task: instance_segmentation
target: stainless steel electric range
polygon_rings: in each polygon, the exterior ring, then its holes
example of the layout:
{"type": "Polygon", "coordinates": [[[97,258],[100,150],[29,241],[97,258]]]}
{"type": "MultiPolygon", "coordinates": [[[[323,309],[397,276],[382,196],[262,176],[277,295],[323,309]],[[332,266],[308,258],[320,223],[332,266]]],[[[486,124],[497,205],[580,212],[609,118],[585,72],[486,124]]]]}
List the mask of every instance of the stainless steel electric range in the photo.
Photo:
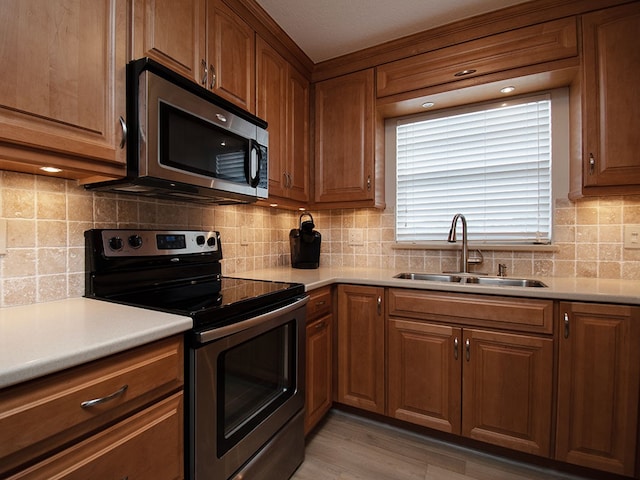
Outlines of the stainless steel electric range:
{"type": "Polygon", "coordinates": [[[233,278],[221,275],[222,250],[219,233],[212,231],[174,230],[93,229],[85,232],[86,254],[86,297],[190,316],[193,320],[193,329],[186,333],[185,385],[186,478],[197,480],[254,478],[280,480],[289,478],[304,458],[304,435],[303,431],[306,295],[302,284],[233,278]]]}

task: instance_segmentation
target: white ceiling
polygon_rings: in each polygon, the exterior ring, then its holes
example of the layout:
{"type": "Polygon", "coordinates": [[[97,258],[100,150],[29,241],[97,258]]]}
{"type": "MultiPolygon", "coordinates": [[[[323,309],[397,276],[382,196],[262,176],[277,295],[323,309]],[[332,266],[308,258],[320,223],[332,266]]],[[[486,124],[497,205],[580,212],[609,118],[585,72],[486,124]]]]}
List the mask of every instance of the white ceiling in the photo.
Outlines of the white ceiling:
{"type": "Polygon", "coordinates": [[[316,63],[445,24],[526,1],[527,0],[256,0],[307,55],[316,63]]]}

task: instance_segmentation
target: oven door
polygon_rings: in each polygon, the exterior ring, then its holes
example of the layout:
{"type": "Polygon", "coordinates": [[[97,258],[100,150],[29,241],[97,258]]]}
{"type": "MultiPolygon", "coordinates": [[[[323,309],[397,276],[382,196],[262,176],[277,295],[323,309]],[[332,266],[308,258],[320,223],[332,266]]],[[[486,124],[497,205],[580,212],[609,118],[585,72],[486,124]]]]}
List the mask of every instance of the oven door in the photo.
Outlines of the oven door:
{"type": "MultiPolygon", "coordinates": [[[[198,333],[190,352],[188,433],[190,477],[196,479],[228,479],[255,456],[270,442],[281,442],[277,435],[291,435],[292,429],[288,425],[304,408],[305,323],[306,319],[306,297],[291,304],[236,324],[198,333]]],[[[303,456],[304,436],[301,428],[295,434],[303,456]]],[[[303,460],[302,456],[293,468],[303,460]]]]}

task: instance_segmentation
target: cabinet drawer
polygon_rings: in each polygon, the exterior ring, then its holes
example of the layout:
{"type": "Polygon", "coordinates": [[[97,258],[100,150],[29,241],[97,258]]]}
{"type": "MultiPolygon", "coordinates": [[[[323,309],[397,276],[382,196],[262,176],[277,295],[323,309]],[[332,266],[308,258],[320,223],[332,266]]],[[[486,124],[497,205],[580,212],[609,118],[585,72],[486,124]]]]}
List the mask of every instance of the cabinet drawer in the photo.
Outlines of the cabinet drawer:
{"type": "Polygon", "coordinates": [[[553,301],[546,300],[467,294],[454,294],[405,289],[389,289],[389,315],[393,317],[404,317],[472,326],[484,326],[501,329],[551,334],[553,327],[553,301]]]}
{"type": "Polygon", "coordinates": [[[310,297],[307,306],[307,323],[332,312],[331,286],[311,291],[309,295],[310,297]]]}
{"type": "Polygon", "coordinates": [[[170,397],[60,453],[12,476],[8,480],[19,480],[51,478],[69,480],[104,479],[142,479],[167,480],[183,478],[183,396],[181,391],[170,397]]]}
{"type": "Polygon", "coordinates": [[[0,429],[2,436],[0,443],[0,473],[16,467],[40,455],[46,454],[66,443],[70,442],[136,410],[167,394],[177,390],[183,385],[183,345],[181,337],[174,337],[90,363],[0,391],[0,429]],[[104,398],[112,395],[107,401],[83,408],[81,403],[94,399],[104,398]]]}
{"type": "Polygon", "coordinates": [[[377,67],[377,96],[382,97],[502,71],[576,56],[578,56],[576,18],[567,18],[505,32],[418,55],[377,67]],[[466,70],[474,72],[464,75],[455,75],[466,70]]]}

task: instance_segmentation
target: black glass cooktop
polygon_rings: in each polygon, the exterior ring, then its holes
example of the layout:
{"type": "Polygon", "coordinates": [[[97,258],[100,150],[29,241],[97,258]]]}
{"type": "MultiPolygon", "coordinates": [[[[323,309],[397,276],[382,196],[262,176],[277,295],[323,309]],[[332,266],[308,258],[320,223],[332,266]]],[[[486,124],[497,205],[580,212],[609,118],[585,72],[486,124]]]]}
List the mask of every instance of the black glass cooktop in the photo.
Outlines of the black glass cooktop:
{"type": "Polygon", "coordinates": [[[180,282],[145,290],[112,295],[107,299],[120,303],[194,317],[194,326],[224,325],[242,315],[273,307],[279,303],[304,293],[304,285],[282,282],[256,280],[228,277],[218,277],[209,279],[180,282]]]}

